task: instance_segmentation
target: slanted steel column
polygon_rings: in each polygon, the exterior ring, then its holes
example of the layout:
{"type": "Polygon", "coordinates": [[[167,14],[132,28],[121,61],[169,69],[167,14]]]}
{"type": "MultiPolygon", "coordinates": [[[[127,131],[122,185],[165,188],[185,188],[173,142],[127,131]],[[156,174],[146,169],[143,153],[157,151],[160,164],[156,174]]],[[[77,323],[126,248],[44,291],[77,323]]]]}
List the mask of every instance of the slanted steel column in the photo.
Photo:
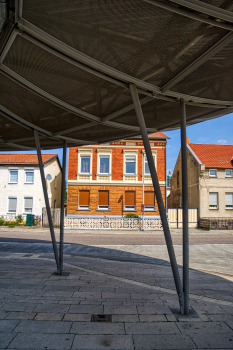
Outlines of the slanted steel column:
{"type": "Polygon", "coordinates": [[[61,194],[61,204],[60,223],[60,238],[59,257],[59,274],[61,274],[62,276],[63,270],[63,251],[64,231],[64,207],[65,187],[65,182],[66,162],[66,155],[67,147],[67,143],[64,139],[63,146],[63,156],[62,175],[61,194]]]}
{"type": "Polygon", "coordinates": [[[189,243],[188,220],[188,184],[187,161],[187,157],[186,134],[186,108],[185,103],[182,99],[180,103],[181,109],[181,114],[180,118],[181,126],[181,149],[182,171],[182,190],[183,224],[183,281],[184,303],[184,314],[189,314],[189,243]]]}
{"type": "Polygon", "coordinates": [[[46,184],[45,179],[44,169],[42,159],[40,145],[38,133],[35,129],[34,132],[34,134],[37,151],[37,153],[39,164],[41,178],[44,196],[46,207],[49,224],[51,236],[53,247],[55,259],[57,266],[57,271],[59,271],[59,263],[58,252],[57,248],[55,235],[54,230],[51,213],[48,196],[46,184]]]}
{"type": "Polygon", "coordinates": [[[157,174],[155,167],[150,145],[145,123],[137,90],[135,85],[131,84],[130,87],[132,97],[141,133],[149,167],[156,197],[159,210],[164,232],[167,247],[174,279],[177,292],[179,298],[180,306],[181,313],[183,314],[183,292],[177,263],[174,250],[171,236],[168,224],[166,212],[163,201],[158,179],[157,174]]]}

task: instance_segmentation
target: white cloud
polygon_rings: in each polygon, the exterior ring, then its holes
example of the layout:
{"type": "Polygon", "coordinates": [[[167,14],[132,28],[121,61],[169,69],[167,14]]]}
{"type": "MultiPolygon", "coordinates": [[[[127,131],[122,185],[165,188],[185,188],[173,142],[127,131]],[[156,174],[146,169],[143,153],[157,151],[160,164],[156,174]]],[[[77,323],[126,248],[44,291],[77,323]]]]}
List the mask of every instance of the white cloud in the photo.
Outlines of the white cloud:
{"type": "Polygon", "coordinates": [[[225,140],[218,140],[217,142],[220,144],[227,144],[227,141],[225,140]]]}

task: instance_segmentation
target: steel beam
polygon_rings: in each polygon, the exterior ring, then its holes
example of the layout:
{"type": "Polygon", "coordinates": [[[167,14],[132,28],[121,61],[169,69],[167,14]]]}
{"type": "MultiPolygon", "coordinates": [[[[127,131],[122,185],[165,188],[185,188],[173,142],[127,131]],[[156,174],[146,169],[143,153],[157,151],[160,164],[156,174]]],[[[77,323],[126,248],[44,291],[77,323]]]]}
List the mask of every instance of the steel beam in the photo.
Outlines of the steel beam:
{"type": "Polygon", "coordinates": [[[195,70],[198,68],[223,48],[229,43],[233,40],[233,32],[231,32],[226,35],[208,50],[178,74],[161,88],[161,92],[164,93],[168,90],[175,86],[177,83],[189,75],[195,70]]]}
{"type": "Polygon", "coordinates": [[[156,6],[172,12],[201,22],[204,23],[221,28],[228,30],[233,31],[233,25],[223,22],[216,21],[207,17],[205,17],[197,13],[172,5],[167,2],[165,2],[157,0],[141,0],[145,2],[156,6]]]}
{"type": "Polygon", "coordinates": [[[233,13],[227,10],[209,4],[202,1],[196,0],[170,0],[170,1],[179,5],[198,12],[221,20],[222,21],[230,22],[233,23],[233,13]]]}
{"type": "Polygon", "coordinates": [[[59,274],[62,275],[63,271],[63,252],[64,232],[64,209],[65,189],[65,176],[66,168],[67,148],[67,143],[68,142],[64,141],[63,146],[63,155],[62,174],[61,193],[61,203],[60,222],[60,237],[59,256],[59,274]]]}
{"type": "Polygon", "coordinates": [[[189,314],[189,242],[188,219],[188,180],[187,161],[187,157],[186,134],[186,111],[185,102],[181,100],[180,104],[181,110],[180,120],[181,128],[181,150],[182,172],[182,196],[183,218],[183,281],[184,303],[184,314],[187,315],[189,314]]]}
{"type": "Polygon", "coordinates": [[[140,127],[141,133],[149,167],[153,185],[156,197],[161,219],[163,226],[164,233],[172,270],[176,288],[179,299],[181,312],[183,315],[183,294],[181,282],[174,250],[171,236],[168,224],[166,213],[160,188],[156,170],[150,145],[145,123],[144,118],[139,99],[137,90],[135,85],[130,85],[130,88],[137,118],[140,127]]]}
{"type": "Polygon", "coordinates": [[[37,130],[34,130],[35,143],[36,145],[37,153],[39,164],[41,179],[44,196],[46,207],[49,224],[51,236],[53,247],[56,265],[57,265],[57,271],[59,271],[59,261],[58,252],[57,248],[55,235],[54,230],[51,213],[48,196],[45,178],[44,169],[41,153],[40,147],[40,143],[38,134],[37,130]]]}

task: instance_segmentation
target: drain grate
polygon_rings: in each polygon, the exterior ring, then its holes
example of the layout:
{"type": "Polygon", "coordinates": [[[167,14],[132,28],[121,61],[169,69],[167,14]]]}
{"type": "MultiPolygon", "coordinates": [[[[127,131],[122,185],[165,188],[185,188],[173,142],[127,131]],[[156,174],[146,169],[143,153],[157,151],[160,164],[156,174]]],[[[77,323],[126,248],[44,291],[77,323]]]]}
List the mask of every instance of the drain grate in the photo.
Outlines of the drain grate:
{"type": "Polygon", "coordinates": [[[112,322],[112,315],[108,314],[109,315],[98,314],[96,315],[92,315],[91,318],[91,322],[112,322]]]}

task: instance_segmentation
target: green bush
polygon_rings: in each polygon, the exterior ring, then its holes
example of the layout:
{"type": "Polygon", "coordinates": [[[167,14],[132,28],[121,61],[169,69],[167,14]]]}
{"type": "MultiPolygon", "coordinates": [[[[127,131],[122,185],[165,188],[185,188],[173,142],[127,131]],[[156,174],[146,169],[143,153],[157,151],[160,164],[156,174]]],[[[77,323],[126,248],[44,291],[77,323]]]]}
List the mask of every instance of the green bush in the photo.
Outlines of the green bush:
{"type": "Polygon", "coordinates": [[[20,214],[15,217],[17,223],[21,223],[23,220],[23,216],[20,214]]]}
{"type": "Polygon", "coordinates": [[[134,218],[139,219],[141,218],[137,215],[132,213],[128,213],[127,216],[126,214],[124,218],[134,218]]]}
{"type": "Polygon", "coordinates": [[[0,219],[0,226],[3,226],[4,224],[4,220],[0,219]]]}

